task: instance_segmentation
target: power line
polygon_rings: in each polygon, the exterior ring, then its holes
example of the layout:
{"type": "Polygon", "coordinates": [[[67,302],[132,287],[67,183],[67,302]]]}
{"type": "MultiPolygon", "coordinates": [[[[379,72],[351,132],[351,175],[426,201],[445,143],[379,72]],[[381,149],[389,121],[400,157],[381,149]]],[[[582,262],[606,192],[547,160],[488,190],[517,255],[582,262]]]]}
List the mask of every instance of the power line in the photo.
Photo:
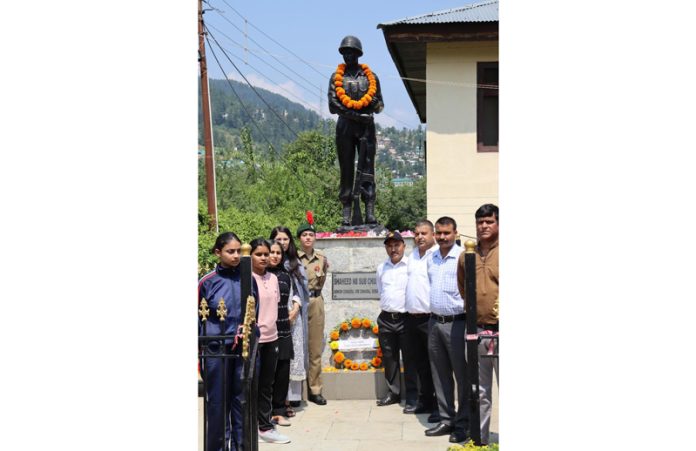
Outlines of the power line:
{"type": "Polygon", "coordinates": [[[231,89],[239,101],[241,106],[264,139],[265,139],[271,149],[277,154],[278,152],[267,137],[263,132],[258,124],[251,114],[247,109],[241,98],[236,91],[232,85],[228,77],[224,75],[224,71],[216,54],[209,41],[206,35],[206,40],[208,43],[208,47],[221,70],[223,70],[223,74],[231,89]]]}
{"type": "Polygon", "coordinates": [[[293,52],[274,39],[252,23],[248,19],[242,15],[235,9],[225,0],[223,1],[227,6],[244,20],[250,25],[261,33],[266,37],[294,56],[299,60],[309,66],[313,70],[323,77],[325,75],[321,73],[312,67],[310,63],[309,63],[293,52]]]}
{"type": "MultiPolygon", "coordinates": [[[[269,53],[276,61],[292,72],[296,75],[301,78],[314,87],[318,89],[322,89],[319,86],[315,85],[309,80],[307,79],[290,67],[288,66],[277,58],[269,53]]],[[[247,37],[259,47],[264,50],[267,51],[264,47],[259,44],[259,43],[249,36],[235,24],[229,20],[225,15],[221,15],[222,18],[247,37]]]]}
{"type": "MultiPolygon", "coordinates": [[[[259,56],[254,53],[255,52],[250,52],[252,55],[268,66],[288,79],[294,82],[290,76],[283,72],[275,66],[269,63],[259,56]]],[[[228,36],[215,27],[211,25],[208,26],[215,30],[215,31],[228,39],[237,46],[247,50],[247,48],[238,43],[233,39],[228,36]]],[[[298,86],[304,89],[313,95],[316,95],[316,92],[312,91],[300,83],[294,83],[298,86]]],[[[244,63],[250,66],[252,65],[247,62],[244,63]]],[[[257,72],[261,73],[258,69],[254,68],[257,72]]],[[[243,58],[236,57],[241,60],[243,58]]]]}
{"type": "MultiPolygon", "coordinates": [[[[257,74],[261,76],[267,80],[272,84],[278,88],[283,89],[276,81],[272,79],[256,67],[249,63],[244,63],[254,70],[257,74]]],[[[280,94],[283,96],[286,94],[291,96],[299,102],[304,106],[312,109],[317,111],[317,108],[310,104],[309,104],[303,99],[293,94],[292,92],[285,90],[284,94],[280,94]]],[[[238,59],[242,59],[238,56],[227,49],[220,47],[232,56],[238,59]]]]}
{"type": "Polygon", "coordinates": [[[206,30],[215,42],[218,47],[222,50],[223,54],[227,57],[228,61],[232,64],[235,69],[254,92],[278,119],[282,123],[286,126],[291,133],[297,138],[298,134],[283,120],[280,116],[268,103],[258,92],[236,65],[229,57],[225,51],[219,44],[216,39],[215,36],[210,33],[206,26],[206,30]]]}

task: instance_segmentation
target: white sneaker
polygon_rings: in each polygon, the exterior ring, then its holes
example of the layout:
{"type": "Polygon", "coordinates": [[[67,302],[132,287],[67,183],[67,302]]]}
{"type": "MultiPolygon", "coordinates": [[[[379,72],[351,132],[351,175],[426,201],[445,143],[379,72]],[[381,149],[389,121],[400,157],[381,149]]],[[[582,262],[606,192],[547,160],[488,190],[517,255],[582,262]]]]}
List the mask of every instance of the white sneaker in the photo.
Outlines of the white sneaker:
{"type": "Polygon", "coordinates": [[[276,443],[281,444],[290,443],[290,438],[280,433],[275,429],[271,429],[266,431],[259,431],[259,437],[264,441],[270,443],[276,443]]]}

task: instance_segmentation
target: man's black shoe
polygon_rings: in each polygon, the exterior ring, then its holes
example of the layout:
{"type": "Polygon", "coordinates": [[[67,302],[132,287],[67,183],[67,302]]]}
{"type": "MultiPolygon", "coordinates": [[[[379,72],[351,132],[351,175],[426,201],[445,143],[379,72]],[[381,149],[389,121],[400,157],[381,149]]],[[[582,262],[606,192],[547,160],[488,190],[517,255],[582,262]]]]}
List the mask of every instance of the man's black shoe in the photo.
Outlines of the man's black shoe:
{"type": "Polygon", "coordinates": [[[450,434],[452,431],[452,426],[442,423],[441,423],[436,426],[425,431],[425,435],[430,437],[435,436],[440,436],[450,434]]]}
{"type": "Polygon", "coordinates": [[[377,400],[376,402],[377,406],[384,406],[394,404],[396,404],[400,402],[400,397],[390,392],[385,398],[377,400]]]}
{"type": "Polygon", "coordinates": [[[407,406],[403,409],[403,413],[406,414],[413,414],[417,413],[418,406],[409,405],[405,405],[407,406]]]}
{"type": "Polygon", "coordinates": [[[419,405],[417,405],[414,411],[415,414],[425,413],[432,412],[433,410],[433,408],[429,406],[419,405]]]}
{"type": "Polygon", "coordinates": [[[289,401],[290,406],[295,407],[300,407],[301,403],[301,401],[289,401]]]}
{"type": "Polygon", "coordinates": [[[427,422],[430,423],[439,423],[441,418],[438,411],[434,411],[427,419],[427,422]]]}
{"type": "Polygon", "coordinates": [[[468,434],[465,432],[454,432],[450,434],[449,441],[451,443],[458,443],[466,441],[470,438],[468,434]]]}
{"type": "Polygon", "coordinates": [[[316,395],[311,394],[308,396],[308,400],[318,405],[325,405],[327,404],[327,400],[320,394],[316,395]]]}

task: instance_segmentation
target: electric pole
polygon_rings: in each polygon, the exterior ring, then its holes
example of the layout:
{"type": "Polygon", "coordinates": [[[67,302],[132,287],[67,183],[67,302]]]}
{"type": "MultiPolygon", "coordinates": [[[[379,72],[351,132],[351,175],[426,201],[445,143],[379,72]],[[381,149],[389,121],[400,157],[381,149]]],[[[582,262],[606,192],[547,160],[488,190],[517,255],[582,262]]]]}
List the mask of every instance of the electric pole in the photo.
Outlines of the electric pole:
{"type": "Polygon", "coordinates": [[[199,20],[198,24],[199,38],[199,60],[201,76],[201,92],[203,119],[203,129],[205,152],[206,189],[207,197],[208,213],[216,232],[218,232],[218,219],[217,215],[214,154],[212,131],[211,111],[209,95],[209,90],[206,59],[205,54],[203,15],[202,0],[199,0],[199,20]]]}

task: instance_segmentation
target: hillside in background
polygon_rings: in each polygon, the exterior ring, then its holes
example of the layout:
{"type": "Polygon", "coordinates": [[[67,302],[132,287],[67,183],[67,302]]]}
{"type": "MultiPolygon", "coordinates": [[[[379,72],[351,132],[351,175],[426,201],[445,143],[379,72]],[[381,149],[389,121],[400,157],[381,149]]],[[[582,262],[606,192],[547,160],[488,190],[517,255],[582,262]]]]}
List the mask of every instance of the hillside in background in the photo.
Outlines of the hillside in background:
{"type": "MultiPolygon", "coordinates": [[[[335,128],[335,119],[322,119],[318,114],[298,103],[261,88],[255,88],[265,102],[244,82],[211,79],[209,82],[215,147],[231,150],[242,147],[241,130],[246,127],[250,132],[253,143],[260,155],[267,155],[270,142],[277,154],[282,154],[283,147],[297,139],[290,129],[298,133],[314,130],[327,135],[333,136],[335,128]]],[[[377,124],[377,166],[383,167],[395,179],[402,180],[398,183],[408,183],[425,175],[424,160],[424,146],[425,132],[420,126],[414,130],[383,127],[377,124]]],[[[203,146],[202,125],[202,112],[199,105],[199,144],[203,146]]]]}

